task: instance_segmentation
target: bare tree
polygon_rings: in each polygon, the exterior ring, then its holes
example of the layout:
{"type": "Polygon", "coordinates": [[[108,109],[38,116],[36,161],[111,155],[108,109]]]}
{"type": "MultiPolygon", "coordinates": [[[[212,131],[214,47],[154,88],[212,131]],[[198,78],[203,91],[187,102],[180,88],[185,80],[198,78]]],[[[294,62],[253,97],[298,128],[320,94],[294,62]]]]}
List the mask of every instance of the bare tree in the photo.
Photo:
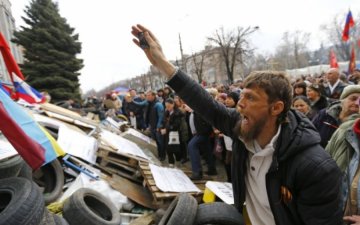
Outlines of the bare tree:
{"type": "Polygon", "coordinates": [[[194,66],[193,69],[192,68],[191,72],[196,74],[198,81],[200,84],[203,80],[203,70],[204,60],[206,56],[206,50],[204,50],[199,53],[193,53],[191,57],[194,66]]]}
{"type": "Polygon", "coordinates": [[[144,91],[148,90],[147,89],[147,79],[146,74],[142,74],[140,80],[141,86],[144,91]]]}
{"type": "MultiPolygon", "coordinates": [[[[346,61],[350,59],[350,46],[351,48],[350,42],[351,41],[347,42],[342,41],[342,33],[344,28],[346,17],[346,15],[336,15],[330,23],[321,25],[320,29],[327,35],[328,44],[334,47],[336,55],[339,60],[344,60],[346,61]]],[[[359,38],[360,34],[360,28],[355,25],[355,26],[351,28],[350,36],[359,38]]],[[[360,15],[358,15],[356,19],[353,19],[356,21],[360,21],[360,15]]]]}
{"type": "Polygon", "coordinates": [[[289,69],[298,68],[308,66],[310,57],[309,52],[307,47],[310,37],[310,33],[300,31],[296,31],[292,33],[288,32],[284,32],[281,44],[277,47],[274,56],[272,57],[272,61],[278,63],[278,68],[282,70],[289,69]]]}
{"type": "Polygon", "coordinates": [[[234,78],[234,69],[237,63],[240,63],[241,67],[243,64],[243,58],[247,56],[248,54],[252,53],[254,49],[250,48],[249,37],[252,33],[258,29],[258,27],[249,27],[245,28],[241,27],[237,27],[237,28],[228,32],[225,32],[223,27],[217,29],[213,35],[214,36],[208,37],[209,41],[214,43],[221,48],[221,54],[224,61],[229,82],[233,84],[234,78]]]}

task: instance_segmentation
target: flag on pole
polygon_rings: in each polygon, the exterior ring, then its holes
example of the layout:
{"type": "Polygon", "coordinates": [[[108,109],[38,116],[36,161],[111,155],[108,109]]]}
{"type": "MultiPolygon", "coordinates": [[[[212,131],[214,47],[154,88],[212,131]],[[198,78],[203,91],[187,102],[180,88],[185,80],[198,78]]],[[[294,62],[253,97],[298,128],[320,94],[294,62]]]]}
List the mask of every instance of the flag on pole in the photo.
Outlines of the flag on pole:
{"type": "Polygon", "coordinates": [[[36,90],[29,85],[24,81],[24,77],[10,50],[10,48],[5,39],[3,35],[0,32],[0,49],[5,63],[12,83],[14,84],[12,88],[7,89],[9,92],[12,98],[17,100],[20,98],[24,100],[29,103],[41,103],[45,102],[45,98],[36,90]]]}
{"type": "Polygon", "coordinates": [[[349,38],[350,28],[354,26],[355,24],[354,20],[353,19],[351,11],[349,9],[349,12],[348,12],[344,28],[342,36],[342,40],[344,41],[348,41],[349,38]]]}
{"type": "Polygon", "coordinates": [[[356,61],[355,50],[354,43],[352,46],[350,58],[348,72],[350,74],[352,74],[356,68],[356,61]]]}
{"type": "Polygon", "coordinates": [[[17,96],[20,99],[22,99],[29,103],[44,103],[46,99],[45,98],[45,97],[36,90],[29,85],[19,77],[15,74],[13,74],[13,81],[17,96]]]}
{"type": "Polygon", "coordinates": [[[0,49],[6,66],[10,77],[12,81],[12,74],[14,73],[18,75],[23,81],[24,79],[24,77],[21,72],[18,65],[15,60],[12,54],[9,46],[6,41],[6,40],[1,32],[0,33],[0,49]]]}
{"type": "Polygon", "coordinates": [[[330,63],[330,68],[339,68],[337,61],[337,59],[334,51],[333,50],[332,48],[330,51],[330,57],[329,55],[330,61],[329,59],[330,63]]]}
{"type": "Polygon", "coordinates": [[[1,117],[0,129],[4,135],[17,151],[20,155],[28,164],[34,170],[45,164],[50,162],[57,158],[57,157],[65,154],[54,138],[43,128],[35,121],[16,103],[1,89],[0,92],[0,119],[1,117]]]}

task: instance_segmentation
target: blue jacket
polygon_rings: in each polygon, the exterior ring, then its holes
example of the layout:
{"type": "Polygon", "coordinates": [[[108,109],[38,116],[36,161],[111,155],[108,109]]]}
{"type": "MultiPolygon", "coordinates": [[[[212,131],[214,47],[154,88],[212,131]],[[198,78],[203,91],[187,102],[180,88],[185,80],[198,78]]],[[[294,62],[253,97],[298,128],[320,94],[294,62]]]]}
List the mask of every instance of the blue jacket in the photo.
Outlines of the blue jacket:
{"type": "Polygon", "coordinates": [[[163,124],[164,116],[164,107],[162,103],[157,100],[155,100],[152,102],[150,102],[146,100],[145,100],[141,102],[137,102],[133,101],[136,105],[143,106],[145,106],[146,107],[145,112],[145,120],[146,126],[151,128],[152,129],[162,128],[163,124]]]}

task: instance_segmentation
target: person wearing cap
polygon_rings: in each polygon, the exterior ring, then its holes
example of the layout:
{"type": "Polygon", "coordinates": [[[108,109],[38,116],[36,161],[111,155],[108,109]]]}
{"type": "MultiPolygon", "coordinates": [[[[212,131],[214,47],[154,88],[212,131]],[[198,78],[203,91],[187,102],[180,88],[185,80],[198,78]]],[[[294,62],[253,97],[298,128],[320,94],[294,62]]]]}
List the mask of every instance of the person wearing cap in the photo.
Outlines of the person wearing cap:
{"type": "Polygon", "coordinates": [[[309,85],[307,89],[306,95],[309,100],[311,104],[311,108],[314,116],[321,110],[327,107],[328,106],[328,102],[326,98],[323,94],[323,86],[315,83],[310,85],[309,85]]]}
{"type": "Polygon", "coordinates": [[[321,137],[321,145],[325,148],[328,142],[333,134],[340,125],[340,124],[344,122],[353,114],[357,114],[359,110],[359,106],[358,99],[360,96],[360,85],[348,85],[343,91],[340,97],[340,101],[336,101],[332,103],[326,108],[319,111],[318,115],[316,115],[312,122],[315,126],[319,132],[321,137]]]}
{"type": "Polygon", "coordinates": [[[338,69],[336,68],[331,68],[327,71],[326,76],[326,77],[328,84],[326,88],[325,86],[325,96],[329,98],[329,102],[335,101],[339,99],[343,91],[346,86],[339,78],[340,78],[340,74],[338,69]]]}
{"type": "Polygon", "coordinates": [[[140,24],[132,26],[133,42],[141,49],[151,63],[168,79],[167,83],[193,110],[197,112],[215,127],[233,140],[232,149],[232,182],[235,206],[240,213],[245,209],[252,224],[281,225],[298,224],[305,225],[337,225],[342,223],[342,215],[339,207],[340,201],[340,170],[333,159],[324,150],[320,145],[320,136],[311,122],[295,110],[291,109],[292,93],[293,89],[286,73],[281,71],[253,71],[244,79],[244,87],[242,91],[236,108],[228,108],[216,101],[194,80],[180,69],[174,66],[165,56],[159,42],[153,33],[140,24]],[[140,32],[144,32],[145,39],[149,43],[149,48],[141,48],[138,37],[140,32]]]}
{"type": "Polygon", "coordinates": [[[342,202],[341,206],[344,216],[344,222],[351,224],[360,224],[360,203],[360,189],[358,188],[360,184],[360,172],[359,168],[360,152],[360,114],[358,113],[350,116],[346,122],[342,123],[332,136],[325,150],[327,151],[336,162],[343,174],[342,184],[340,193],[341,193],[342,202]]]}

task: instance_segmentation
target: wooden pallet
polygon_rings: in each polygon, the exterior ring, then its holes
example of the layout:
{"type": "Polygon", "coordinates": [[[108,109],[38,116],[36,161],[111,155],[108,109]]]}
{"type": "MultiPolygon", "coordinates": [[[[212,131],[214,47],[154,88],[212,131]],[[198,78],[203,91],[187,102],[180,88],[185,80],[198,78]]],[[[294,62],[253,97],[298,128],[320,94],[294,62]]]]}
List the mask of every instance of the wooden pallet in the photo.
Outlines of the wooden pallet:
{"type": "MultiPolygon", "coordinates": [[[[179,193],[177,192],[164,192],[162,191],[156,186],[154,178],[150,170],[149,164],[145,162],[139,162],[139,165],[140,171],[144,178],[143,185],[148,187],[148,188],[152,194],[156,203],[160,205],[164,204],[168,204],[166,202],[173,200],[179,193]]],[[[190,193],[190,194],[197,198],[198,201],[200,201],[202,197],[204,189],[205,189],[205,180],[200,180],[198,181],[193,181],[193,183],[202,191],[199,193],[194,192],[190,193]]],[[[191,176],[191,171],[187,171],[184,173],[188,175],[190,174],[191,176]]]]}
{"type": "Polygon", "coordinates": [[[132,156],[115,152],[116,151],[111,151],[103,149],[99,149],[97,155],[98,156],[96,161],[99,168],[112,175],[112,174],[116,174],[123,177],[131,180],[138,183],[142,183],[143,179],[140,172],[139,171],[138,164],[138,160],[132,156]]]}

